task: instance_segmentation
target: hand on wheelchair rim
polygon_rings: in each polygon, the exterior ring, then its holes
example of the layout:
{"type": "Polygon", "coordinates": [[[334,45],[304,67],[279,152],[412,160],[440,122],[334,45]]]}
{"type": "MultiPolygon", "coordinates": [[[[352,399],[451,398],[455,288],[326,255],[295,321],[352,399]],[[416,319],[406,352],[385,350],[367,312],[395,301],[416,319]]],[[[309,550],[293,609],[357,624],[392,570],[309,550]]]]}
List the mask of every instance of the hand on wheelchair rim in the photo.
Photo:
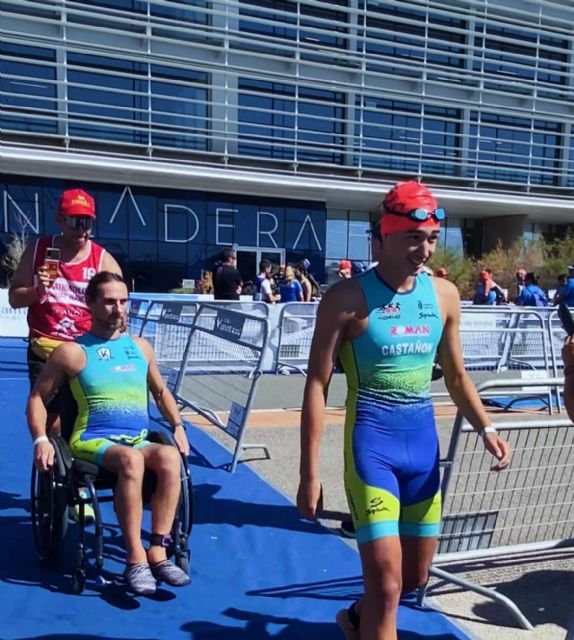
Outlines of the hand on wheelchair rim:
{"type": "Polygon", "coordinates": [[[41,442],[36,445],[34,449],[34,463],[38,471],[44,472],[50,469],[54,465],[55,449],[51,442],[47,441],[48,442],[41,442]]]}

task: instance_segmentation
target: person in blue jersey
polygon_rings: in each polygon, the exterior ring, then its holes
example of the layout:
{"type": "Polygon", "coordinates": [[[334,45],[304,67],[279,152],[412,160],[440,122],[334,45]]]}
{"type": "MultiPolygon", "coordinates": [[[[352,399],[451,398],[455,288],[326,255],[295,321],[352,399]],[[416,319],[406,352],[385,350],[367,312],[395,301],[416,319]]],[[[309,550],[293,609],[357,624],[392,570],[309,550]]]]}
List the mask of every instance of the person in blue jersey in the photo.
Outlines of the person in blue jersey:
{"type": "Polygon", "coordinates": [[[298,280],[296,279],[294,270],[292,266],[289,265],[285,267],[284,275],[284,279],[279,288],[280,294],[280,300],[282,303],[289,302],[300,302],[304,301],[304,296],[302,287],[298,280]]]}
{"type": "Polygon", "coordinates": [[[158,369],[152,347],[143,338],[133,338],[121,332],[125,323],[128,292],[125,282],[120,275],[103,271],[91,279],[86,290],[86,300],[92,319],[90,331],[72,342],[65,343],[55,349],[32,389],[27,406],[28,425],[34,442],[34,462],[39,471],[44,471],[54,464],[54,449],[46,435],[46,406],[55,391],[67,380],[78,405],[78,412],[70,440],[71,453],[75,457],[99,464],[117,475],[114,497],[114,505],[124,537],[127,553],[126,580],[131,591],[141,595],[152,595],[156,589],[156,578],[172,586],[182,586],[190,582],[188,575],[168,560],[166,552],[180,494],[180,454],[189,455],[189,446],[175,400],[167,388],[158,369]],[[148,389],[152,394],[160,411],[172,427],[177,447],[152,443],[147,440],[149,420],[148,407],[148,389]],[[152,530],[149,547],[145,550],[141,538],[142,514],[142,483],[145,469],[155,471],[157,483],[151,502],[152,530]]]}
{"type": "Polygon", "coordinates": [[[524,275],[524,283],[521,291],[516,301],[516,305],[523,306],[547,307],[549,305],[547,297],[545,293],[538,285],[538,279],[535,273],[529,272],[524,275]]]}
{"type": "Polygon", "coordinates": [[[312,343],[302,409],[300,475],[297,504],[303,517],[315,519],[322,503],[322,488],[319,476],[318,455],[324,420],[325,402],[334,365],[339,360],[346,375],[348,387],[344,441],[344,482],[362,562],[364,596],[350,607],[339,612],[337,622],[349,640],[395,640],[399,596],[426,583],[439,532],[441,512],[438,439],[429,388],[437,349],[445,380],[452,399],[482,439],[485,447],[496,459],[493,469],[498,471],[509,466],[510,448],[489,422],[477,392],[464,367],[459,338],[460,298],[455,286],[449,280],[429,277],[422,269],[435,251],[444,213],[427,187],[415,181],[406,181],[393,186],[382,203],[381,238],[377,266],[352,279],[344,280],[330,288],[320,304],[312,343]]]}
{"type": "Polygon", "coordinates": [[[568,307],[574,307],[574,264],[570,264],[568,267],[568,275],[566,283],[560,286],[556,294],[556,302],[557,304],[563,301],[565,301],[568,307]]]}

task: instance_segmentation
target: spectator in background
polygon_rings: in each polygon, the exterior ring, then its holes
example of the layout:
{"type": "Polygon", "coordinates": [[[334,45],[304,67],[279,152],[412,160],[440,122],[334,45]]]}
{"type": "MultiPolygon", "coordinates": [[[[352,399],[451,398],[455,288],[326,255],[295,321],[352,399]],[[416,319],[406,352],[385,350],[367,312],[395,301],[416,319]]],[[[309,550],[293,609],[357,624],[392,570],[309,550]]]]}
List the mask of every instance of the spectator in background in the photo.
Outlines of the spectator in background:
{"type": "Polygon", "coordinates": [[[280,286],[280,300],[282,303],[289,302],[303,302],[303,290],[301,285],[295,277],[294,269],[290,266],[286,266],[285,269],[285,275],[283,283],[280,286]]]}
{"type": "Polygon", "coordinates": [[[243,285],[241,274],[236,268],[237,262],[237,258],[235,250],[231,247],[225,247],[221,253],[221,262],[216,268],[213,279],[214,291],[214,300],[239,300],[243,285]]]}
{"type": "Polygon", "coordinates": [[[557,293],[557,302],[561,302],[564,301],[568,307],[574,307],[574,264],[570,264],[568,267],[568,276],[566,284],[564,286],[560,287],[557,293]]]}
{"type": "Polygon", "coordinates": [[[527,272],[523,267],[519,267],[516,272],[516,292],[515,301],[518,305],[518,299],[525,285],[525,277],[527,272]]]}
{"type": "Polygon", "coordinates": [[[473,304],[478,305],[496,305],[496,293],[492,285],[493,285],[490,274],[487,270],[482,270],[479,275],[479,280],[475,288],[475,294],[473,300],[473,304]]]}
{"type": "Polygon", "coordinates": [[[310,262],[306,257],[301,263],[305,270],[306,276],[310,282],[312,287],[312,299],[320,295],[321,292],[320,285],[310,270],[311,266],[310,262]]]}
{"type": "Polygon", "coordinates": [[[301,264],[297,265],[294,270],[295,276],[301,285],[303,292],[303,301],[307,302],[311,301],[313,296],[312,285],[308,277],[308,274],[302,262],[301,264]]]}
{"type": "Polygon", "coordinates": [[[559,274],[557,278],[557,288],[555,292],[553,297],[553,301],[552,301],[554,305],[558,304],[559,300],[559,295],[560,289],[566,286],[568,278],[566,274],[559,274]]]}
{"type": "Polygon", "coordinates": [[[492,284],[491,285],[495,292],[497,299],[495,304],[502,304],[507,302],[507,298],[505,293],[501,287],[494,281],[492,269],[486,268],[485,270],[489,275],[492,284]]]}
{"type": "Polygon", "coordinates": [[[213,285],[213,279],[212,272],[208,270],[202,270],[201,274],[201,278],[196,286],[196,293],[203,294],[213,294],[214,290],[213,285]]]}
{"type": "Polygon", "coordinates": [[[516,301],[516,304],[522,306],[529,306],[544,307],[548,306],[548,300],[545,293],[537,284],[538,278],[533,272],[525,273],[523,289],[516,301]]]}
{"type": "Polygon", "coordinates": [[[435,275],[437,277],[446,279],[448,274],[448,273],[445,267],[440,267],[437,271],[435,275]]]}
{"type": "Polygon", "coordinates": [[[344,259],[339,262],[338,272],[339,278],[343,279],[347,279],[352,277],[352,265],[350,260],[344,259]]]}
{"type": "Polygon", "coordinates": [[[254,282],[253,301],[262,301],[270,304],[275,302],[275,297],[272,290],[271,283],[271,271],[272,265],[269,260],[264,259],[260,261],[259,268],[259,273],[254,282]]]}

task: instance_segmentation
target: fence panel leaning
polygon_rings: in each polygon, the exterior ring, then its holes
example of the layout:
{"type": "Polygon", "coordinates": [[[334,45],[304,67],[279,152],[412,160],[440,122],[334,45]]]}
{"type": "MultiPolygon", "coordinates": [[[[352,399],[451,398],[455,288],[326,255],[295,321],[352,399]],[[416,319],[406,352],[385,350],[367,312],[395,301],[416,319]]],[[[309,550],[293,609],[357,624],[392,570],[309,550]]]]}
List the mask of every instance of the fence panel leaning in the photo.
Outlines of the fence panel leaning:
{"type": "Polygon", "coordinates": [[[278,373],[287,373],[291,370],[306,374],[311,343],[315,326],[318,303],[304,302],[285,303],[280,311],[279,330],[276,369],[278,373]]]}
{"type": "MultiPolygon", "coordinates": [[[[574,427],[568,419],[552,417],[516,420],[501,420],[493,424],[512,447],[513,455],[510,469],[497,473],[491,471],[493,458],[485,449],[481,439],[463,419],[459,412],[456,418],[447,456],[443,461],[443,520],[438,549],[430,574],[492,598],[506,607],[523,628],[531,629],[531,625],[512,600],[490,589],[469,582],[436,566],[449,562],[469,561],[574,545],[574,427]]],[[[481,396],[492,387],[513,389],[523,384],[520,380],[497,380],[479,386],[481,396]]],[[[534,386],[561,386],[563,381],[554,377],[531,382],[534,386]]]]}
{"type": "Polygon", "coordinates": [[[130,318],[130,332],[148,340],[154,349],[159,370],[171,391],[175,392],[175,384],[177,380],[193,323],[197,305],[192,302],[173,302],[152,302],[145,312],[145,317],[135,322],[130,318]]]}
{"type": "Polygon", "coordinates": [[[181,364],[174,386],[174,392],[180,405],[192,410],[236,440],[230,471],[234,472],[241,453],[246,449],[259,448],[264,450],[266,457],[270,458],[268,448],[263,444],[244,444],[244,434],[250,410],[262,369],[262,360],[268,337],[268,326],[266,318],[254,316],[217,305],[204,303],[199,306],[180,360],[181,364]]]}

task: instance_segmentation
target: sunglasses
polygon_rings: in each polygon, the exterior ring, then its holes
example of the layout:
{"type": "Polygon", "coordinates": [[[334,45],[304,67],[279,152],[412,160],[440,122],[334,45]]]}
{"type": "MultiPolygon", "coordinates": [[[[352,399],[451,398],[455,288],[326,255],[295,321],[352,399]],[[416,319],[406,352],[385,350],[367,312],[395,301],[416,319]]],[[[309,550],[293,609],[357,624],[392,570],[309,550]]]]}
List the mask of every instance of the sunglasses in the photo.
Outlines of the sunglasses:
{"type": "Polygon", "coordinates": [[[444,220],[446,216],[444,209],[438,208],[431,212],[421,208],[414,209],[408,212],[401,212],[386,208],[385,211],[393,215],[408,217],[417,222],[423,222],[427,220],[431,217],[433,217],[438,221],[444,220]]]}
{"type": "Polygon", "coordinates": [[[81,229],[88,231],[92,230],[93,224],[93,219],[89,217],[73,216],[62,216],[65,225],[70,229],[76,230],[81,229]]]}

